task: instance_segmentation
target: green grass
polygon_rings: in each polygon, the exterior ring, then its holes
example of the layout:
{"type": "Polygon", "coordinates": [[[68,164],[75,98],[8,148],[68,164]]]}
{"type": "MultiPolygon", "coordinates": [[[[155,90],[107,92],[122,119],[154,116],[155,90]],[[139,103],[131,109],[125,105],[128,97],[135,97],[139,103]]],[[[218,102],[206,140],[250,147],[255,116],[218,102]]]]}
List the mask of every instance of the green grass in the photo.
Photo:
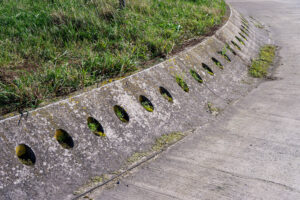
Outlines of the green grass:
{"type": "Polygon", "coordinates": [[[43,101],[72,93],[77,90],[114,77],[120,77],[138,70],[145,62],[157,58],[164,58],[175,48],[180,46],[189,39],[207,34],[212,28],[221,23],[226,11],[226,6],[223,0],[144,0],[140,1],[134,0],[127,0],[127,7],[123,10],[118,10],[118,0],[21,0],[17,1],[9,0],[0,0],[0,64],[0,114],[4,114],[9,112],[37,106],[43,101]]]}
{"type": "Polygon", "coordinates": [[[147,101],[143,101],[142,103],[141,101],[141,105],[149,112],[153,112],[154,108],[151,103],[147,101]]]}
{"type": "Polygon", "coordinates": [[[183,78],[178,75],[177,76],[176,74],[175,79],[178,84],[185,92],[189,92],[189,88],[187,84],[183,79],[183,78]]]}
{"type": "Polygon", "coordinates": [[[257,78],[262,78],[267,76],[268,70],[270,66],[273,62],[274,56],[275,58],[276,47],[272,45],[264,45],[260,50],[259,57],[253,61],[249,70],[250,75],[257,78]]]}
{"type": "Polygon", "coordinates": [[[198,82],[201,83],[203,83],[203,80],[198,73],[194,70],[190,69],[190,73],[193,78],[198,82]]]}
{"type": "Polygon", "coordinates": [[[106,137],[105,133],[104,132],[103,128],[99,122],[95,119],[91,117],[90,116],[87,120],[87,124],[89,129],[97,136],[106,137]]]}

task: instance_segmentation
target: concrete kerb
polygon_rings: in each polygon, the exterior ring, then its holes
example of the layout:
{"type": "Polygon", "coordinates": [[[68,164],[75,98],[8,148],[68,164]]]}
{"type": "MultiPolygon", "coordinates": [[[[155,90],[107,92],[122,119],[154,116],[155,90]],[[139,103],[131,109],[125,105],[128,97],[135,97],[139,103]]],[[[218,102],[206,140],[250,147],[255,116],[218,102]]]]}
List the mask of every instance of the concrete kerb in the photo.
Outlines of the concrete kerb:
{"type": "Polygon", "coordinates": [[[27,118],[23,118],[18,126],[20,116],[11,117],[0,121],[0,143],[2,150],[0,154],[0,199],[69,199],[73,197],[72,192],[85,183],[92,177],[111,172],[120,168],[129,156],[136,152],[145,150],[151,147],[157,137],[170,132],[185,131],[206,123],[214,117],[206,110],[207,101],[213,101],[218,107],[223,108],[231,101],[239,98],[250,86],[242,82],[250,78],[247,74],[247,67],[263,43],[270,42],[266,33],[252,25],[249,20],[250,30],[248,41],[243,45],[235,39],[242,24],[240,14],[231,8],[231,13],[228,22],[211,37],[207,38],[199,44],[182,52],[170,59],[143,71],[101,87],[49,105],[30,112],[27,118]],[[16,156],[15,149],[18,144],[27,144],[34,153],[36,160],[33,166],[23,165],[16,156]],[[56,129],[63,129],[71,136],[75,146],[70,149],[63,148],[54,137],[56,129]],[[93,117],[103,126],[106,137],[97,137],[87,126],[87,117],[93,117]],[[114,105],[122,106],[129,115],[129,123],[120,121],[113,110],[114,105]],[[147,97],[154,106],[154,112],[149,112],[139,104],[139,95],[147,97]],[[227,50],[226,54],[230,57],[231,63],[217,52],[223,50],[226,42],[237,53],[236,57],[231,51],[227,50]],[[167,101],[159,92],[159,87],[165,87],[173,97],[173,103],[167,101]],[[175,76],[179,76],[185,81],[189,88],[189,92],[185,92],[175,81],[175,76]],[[202,84],[194,80],[190,73],[190,69],[195,70],[203,80],[202,84]],[[214,73],[213,77],[202,67],[202,63],[207,64],[214,73]],[[216,58],[225,68],[221,69],[212,61],[212,57],[216,58]],[[231,44],[232,39],[242,47],[241,52],[231,44]]]}

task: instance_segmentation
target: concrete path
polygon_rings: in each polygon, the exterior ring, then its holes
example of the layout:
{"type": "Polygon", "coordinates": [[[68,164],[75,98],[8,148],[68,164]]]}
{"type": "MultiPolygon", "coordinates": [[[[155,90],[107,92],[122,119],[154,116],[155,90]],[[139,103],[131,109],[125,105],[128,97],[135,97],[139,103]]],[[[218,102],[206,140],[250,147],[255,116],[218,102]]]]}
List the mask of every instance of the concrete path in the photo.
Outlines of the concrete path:
{"type": "Polygon", "coordinates": [[[300,0],[294,0],[231,0],[233,6],[246,15],[253,16],[271,27],[272,37],[280,47],[281,64],[276,70],[275,75],[277,80],[264,82],[251,92],[244,98],[233,104],[211,125],[199,128],[187,137],[154,160],[140,167],[129,176],[121,180],[119,185],[103,191],[97,190],[88,196],[94,199],[121,200],[186,199],[266,199],[275,200],[300,199],[300,0]]]}

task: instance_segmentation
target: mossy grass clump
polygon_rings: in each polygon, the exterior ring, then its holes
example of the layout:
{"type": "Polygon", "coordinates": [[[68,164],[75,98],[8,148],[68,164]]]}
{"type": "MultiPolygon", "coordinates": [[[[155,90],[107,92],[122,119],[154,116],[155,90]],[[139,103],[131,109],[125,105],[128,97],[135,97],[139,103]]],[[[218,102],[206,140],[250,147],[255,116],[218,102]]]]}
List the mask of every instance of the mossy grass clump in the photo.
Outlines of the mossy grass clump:
{"type": "Polygon", "coordinates": [[[96,119],[92,117],[88,117],[87,122],[88,128],[97,136],[106,137],[106,133],[105,135],[104,130],[102,126],[96,119]]]}
{"type": "Polygon", "coordinates": [[[148,112],[152,112],[154,111],[154,107],[150,100],[144,96],[142,94],[139,98],[139,100],[141,104],[148,112]]]}
{"type": "Polygon", "coordinates": [[[231,62],[231,60],[227,54],[226,53],[227,50],[225,46],[222,50],[223,51],[218,51],[217,53],[221,55],[222,55],[223,58],[229,62],[231,62]]]}
{"type": "Polygon", "coordinates": [[[240,38],[237,36],[234,37],[239,41],[239,42],[245,46],[245,42],[240,38]]]}
{"type": "Polygon", "coordinates": [[[276,51],[276,47],[273,45],[265,45],[260,49],[259,56],[257,59],[253,60],[249,70],[250,75],[257,78],[262,78],[267,76],[268,70],[270,66],[273,62],[273,60],[275,56],[276,51]]]}
{"type": "Polygon", "coordinates": [[[224,0],[126,0],[126,8],[119,9],[119,0],[23,0],[19,1],[9,0],[0,0],[0,42],[0,115],[30,107],[36,107],[44,101],[67,95],[75,91],[112,78],[121,77],[143,68],[149,61],[164,58],[174,50],[185,44],[188,39],[207,35],[223,22],[226,18],[226,4],[224,0]]]}
{"type": "Polygon", "coordinates": [[[160,94],[168,101],[171,103],[173,102],[173,98],[171,94],[170,94],[168,90],[163,87],[160,87],[159,90],[160,94]]]}
{"type": "Polygon", "coordinates": [[[115,113],[119,120],[125,123],[128,123],[129,121],[129,116],[124,108],[120,107],[122,106],[115,105],[113,108],[115,113]]]}
{"type": "Polygon", "coordinates": [[[212,70],[207,64],[203,63],[202,62],[202,66],[206,71],[206,72],[212,76],[214,76],[214,72],[212,70]]]}
{"type": "Polygon", "coordinates": [[[177,83],[185,92],[189,92],[189,88],[187,84],[183,79],[181,76],[177,75],[176,74],[175,79],[177,83]]]}
{"type": "Polygon", "coordinates": [[[197,82],[202,83],[203,83],[203,79],[201,77],[195,70],[191,69],[190,68],[190,73],[191,75],[197,82]]]}
{"type": "Polygon", "coordinates": [[[55,133],[54,137],[63,148],[69,149],[74,147],[74,143],[72,138],[65,130],[61,129],[57,129],[55,132],[55,133]]]}
{"type": "Polygon", "coordinates": [[[31,166],[35,164],[36,160],[35,154],[34,153],[31,149],[30,147],[25,144],[18,144],[20,145],[16,146],[15,153],[16,151],[16,155],[21,163],[25,165],[31,166]]]}

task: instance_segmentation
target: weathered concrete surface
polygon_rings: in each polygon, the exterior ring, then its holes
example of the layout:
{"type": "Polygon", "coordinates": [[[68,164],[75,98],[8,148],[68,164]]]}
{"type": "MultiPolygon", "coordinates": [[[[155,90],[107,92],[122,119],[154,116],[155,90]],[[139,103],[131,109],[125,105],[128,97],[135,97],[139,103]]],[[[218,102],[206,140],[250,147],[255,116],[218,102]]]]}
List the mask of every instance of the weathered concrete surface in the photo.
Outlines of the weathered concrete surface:
{"type": "Polygon", "coordinates": [[[300,199],[300,67],[300,0],[286,0],[282,1],[272,0],[267,1],[257,0],[231,0],[233,6],[247,15],[253,16],[271,27],[271,35],[280,47],[281,64],[276,70],[274,74],[277,80],[264,82],[242,99],[232,104],[213,124],[197,128],[195,132],[173,147],[156,159],[142,166],[128,177],[121,180],[119,185],[109,190],[100,190],[88,195],[94,199],[124,200],[176,199],[250,199],[285,200],[289,199],[293,200],[300,199]]]}
{"type": "Polygon", "coordinates": [[[224,108],[228,102],[234,101],[247,92],[252,86],[246,83],[255,81],[247,76],[247,65],[253,57],[257,54],[259,46],[269,41],[266,33],[250,23],[250,36],[245,46],[239,44],[242,48],[241,52],[230,44],[231,40],[238,42],[235,38],[240,31],[241,21],[239,14],[233,9],[228,23],[213,36],[208,38],[201,43],[160,64],[127,78],[58,102],[30,112],[28,118],[23,118],[18,126],[19,116],[13,117],[0,121],[0,199],[70,199],[74,190],[85,183],[92,177],[115,171],[121,167],[129,156],[135,152],[147,149],[154,143],[156,138],[164,134],[176,131],[185,131],[206,123],[214,117],[207,112],[206,104],[210,101],[220,108],[224,108]],[[35,153],[36,159],[34,166],[23,165],[18,159],[15,153],[15,146],[24,143],[35,153]],[[75,146],[71,149],[65,149],[54,139],[54,134],[57,129],[62,129],[68,132],[73,139],[75,146]],[[97,137],[88,129],[87,118],[91,116],[99,121],[103,126],[106,138],[97,137]],[[113,105],[120,105],[125,108],[129,115],[130,119],[129,123],[123,123],[116,116],[113,110],[113,105]],[[226,41],[239,54],[235,57],[229,50],[225,53],[233,60],[229,63],[220,55],[216,53],[224,48],[226,41]],[[154,112],[148,112],[138,103],[139,95],[143,95],[150,99],[154,106],[154,112]],[[161,86],[166,87],[173,96],[174,100],[171,104],[163,98],[157,89],[161,86]],[[179,87],[174,78],[176,74],[181,76],[189,86],[190,91],[186,93],[179,87]],[[190,68],[196,70],[205,82],[201,84],[192,78],[189,72],[190,68]],[[201,63],[206,63],[214,72],[214,76],[209,75],[202,67],[201,63]],[[223,71],[212,62],[212,57],[217,58],[224,66],[223,71]]]}

